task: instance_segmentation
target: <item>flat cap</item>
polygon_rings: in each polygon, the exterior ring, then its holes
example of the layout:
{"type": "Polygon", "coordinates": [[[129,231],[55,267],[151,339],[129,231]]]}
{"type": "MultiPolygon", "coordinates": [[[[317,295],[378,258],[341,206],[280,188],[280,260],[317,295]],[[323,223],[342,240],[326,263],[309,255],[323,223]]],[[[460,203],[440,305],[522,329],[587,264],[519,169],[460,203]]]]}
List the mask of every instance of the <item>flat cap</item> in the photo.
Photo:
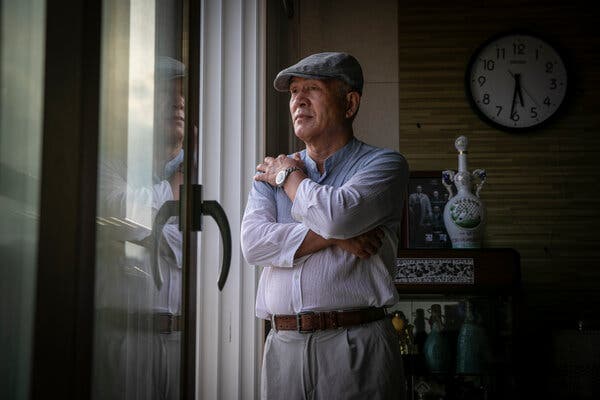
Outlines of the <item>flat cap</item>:
{"type": "Polygon", "coordinates": [[[186,72],[185,69],[185,65],[180,61],[170,57],[164,56],[157,57],[156,69],[157,79],[160,80],[168,80],[180,78],[184,77],[186,72]]]}
{"type": "Polygon", "coordinates": [[[338,79],[343,81],[349,85],[352,89],[362,94],[363,84],[363,78],[362,69],[357,59],[350,54],[339,52],[325,52],[311,55],[301,60],[296,64],[289,67],[279,72],[274,81],[274,86],[276,90],[283,92],[289,90],[290,81],[293,76],[311,79],[338,79]]]}

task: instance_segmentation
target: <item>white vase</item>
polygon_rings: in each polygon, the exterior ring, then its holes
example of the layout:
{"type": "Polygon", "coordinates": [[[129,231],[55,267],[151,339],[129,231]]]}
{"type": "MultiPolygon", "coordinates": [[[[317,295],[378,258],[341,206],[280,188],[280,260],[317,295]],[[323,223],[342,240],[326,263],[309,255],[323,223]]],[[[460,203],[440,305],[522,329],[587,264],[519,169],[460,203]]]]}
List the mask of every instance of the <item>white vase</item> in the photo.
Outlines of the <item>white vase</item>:
{"type": "Polygon", "coordinates": [[[454,143],[458,153],[458,172],[451,170],[442,171],[442,182],[449,193],[449,199],[444,208],[444,223],[451,240],[453,248],[481,248],[483,231],[486,220],[486,208],[479,196],[480,191],[486,180],[486,170],[478,169],[470,173],[467,168],[467,153],[468,141],[465,136],[459,136],[454,143]],[[457,194],[453,193],[452,182],[456,186],[457,194]],[[474,184],[476,189],[474,194],[472,191],[474,184]]]}

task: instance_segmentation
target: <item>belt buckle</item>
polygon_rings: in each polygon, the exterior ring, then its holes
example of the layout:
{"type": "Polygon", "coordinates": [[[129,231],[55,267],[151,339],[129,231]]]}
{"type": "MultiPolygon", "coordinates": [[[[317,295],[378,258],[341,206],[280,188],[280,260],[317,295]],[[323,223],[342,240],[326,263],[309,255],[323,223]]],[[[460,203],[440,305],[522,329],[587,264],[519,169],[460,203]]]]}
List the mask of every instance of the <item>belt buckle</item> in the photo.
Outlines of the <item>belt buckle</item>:
{"type": "Polygon", "coordinates": [[[304,311],[306,312],[301,312],[297,314],[296,313],[297,331],[300,333],[312,333],[316,331],[316,328],[310,329],[311,330],[306,330],[302,329],[302,322],[301,317],[304,315],[315,315],[315,312],[309,311],[304,311]]]}
{"type": "Polygon", "coordinates": [[[174,329],[173,330],[174,324],[174,316],[172,313],[166,312],[168,313],[158,313],[159,318],[163,317],[167,317],[167,321],[168,321],[166,330],[162,330],[162,325],[161,327],[159,323],[159,333],[162,334],[169,334],[173,333],[174,329]]]}
{"type": "Polygon", "coordinates": [[[334,329],[338,329],[343,327],[339,324],[338,314],[339,315],[341,311],[334,310],[328,313],[331,323],[331,328],[334,329]]]}

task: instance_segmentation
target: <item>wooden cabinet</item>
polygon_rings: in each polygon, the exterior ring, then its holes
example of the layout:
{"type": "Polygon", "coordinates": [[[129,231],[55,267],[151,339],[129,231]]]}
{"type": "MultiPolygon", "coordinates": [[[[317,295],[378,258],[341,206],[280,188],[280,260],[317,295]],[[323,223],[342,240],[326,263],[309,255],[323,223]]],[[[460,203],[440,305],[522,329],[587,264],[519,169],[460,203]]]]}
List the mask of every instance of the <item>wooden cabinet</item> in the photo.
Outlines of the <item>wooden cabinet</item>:
{"type": "Polygon", "coordinates": [[[403,356],[405,373],[408,384],[408,399],[503,399],[516,397],[516,388],[514,343],[518,329],[516,325],[520,282],[520,256],[514,249],[484,249],[468,250],[446,249],[403,249],[399,251],[394,275],[400,301],[391,311],[405,317],[412,335],[414,344],[403,356]],[[441,311],[441,326],[432,327],[432,309],[441,311]]]}

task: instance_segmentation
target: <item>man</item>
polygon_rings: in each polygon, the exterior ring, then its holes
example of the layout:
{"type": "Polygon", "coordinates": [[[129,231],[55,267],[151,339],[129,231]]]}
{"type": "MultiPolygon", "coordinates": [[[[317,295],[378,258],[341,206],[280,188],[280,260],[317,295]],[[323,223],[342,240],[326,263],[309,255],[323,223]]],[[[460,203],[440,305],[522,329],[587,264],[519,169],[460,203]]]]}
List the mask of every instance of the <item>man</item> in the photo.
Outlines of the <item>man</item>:
{"type": "Polygon", "coordinates": [[[431,217],[432,211],[431,204],[429,198],[427,194],[423,193],[421,185],[417,185],[415,193],[410,194],[409,199],[409,208],[410,214],[414,219],[415,223],[420,226],[424,226],[431,221],[431,217]]]}
{"type": "Polygon", "coordinates": [[[432,218],[432,210],[430,201],[428,195],[424,193],[421,185],[416,185],[416,192],[410,194],[408,201],[409,205],[409,215],[411,230],[412,232],[410,240],[412,246],[422,247],[426,247],[430,245],[433,239],[433,235],[431,230],[432,218]]]}
{"type": "Polygon", "coordinates": [[[354,138],[352,125],[360,104],[363,84],[362,70],[356,58],[344,53],[318,53],[310,56],[279,73],[273,83],[277,91],[290,91],[290,111],[296,136],[305,143],[306,149],[292,156],[267,157],[259,164],[242,223],[241,241],[243,253],[249,263],[264,266],[257,293],[256,312],[257,317],[271,320],[271,330],[265,344],[262,375],[262,397],[268,399],[399,399],[404,391],[404,381],[397,337],[389,318],[385,317],[385,308],[397,302],[397,293],[390,274],[396,254],[403,199],[407,187],[408,165],[398,152],[372,147],[354,138]]]}
{"type": "MultiPolygon", "coordinates": [[[[180,323],[182,276],[182,238],[177,218],[170,218],[159,233],[158,249],[154,248],[155,243],[149,227],[153,226],[158,211],[167,201],[179,199],[179,187],[183,181],[183,144],[185,121],[182,81],[185,73],[185,66],[177,60],[159,56],[156,67],[154,118],[154,137],[146,138],[155,144],[153,171],[142,184],[128,179],[135,167],[130,160],[119,160],[102,153],[99,178],[100,184],[99,216],[105,223],[99,225],[98,235],[95,346],[93,389],[95,399],[179,399],[179,378],[181,327],[180,323]]],[[[110,139],[122,141],[121,133],[115,133],[110,139]]]]}
{"type": "Polygon", "coordinates": [[[430,200],[430,204],[432,208],[432,212],[436,205],[437,206],[438,206],[442,213],[446,202],[445,201],[440,195],[440,194],[438,190],[434,190],[432,193],[432,197],[430,200]]]}

